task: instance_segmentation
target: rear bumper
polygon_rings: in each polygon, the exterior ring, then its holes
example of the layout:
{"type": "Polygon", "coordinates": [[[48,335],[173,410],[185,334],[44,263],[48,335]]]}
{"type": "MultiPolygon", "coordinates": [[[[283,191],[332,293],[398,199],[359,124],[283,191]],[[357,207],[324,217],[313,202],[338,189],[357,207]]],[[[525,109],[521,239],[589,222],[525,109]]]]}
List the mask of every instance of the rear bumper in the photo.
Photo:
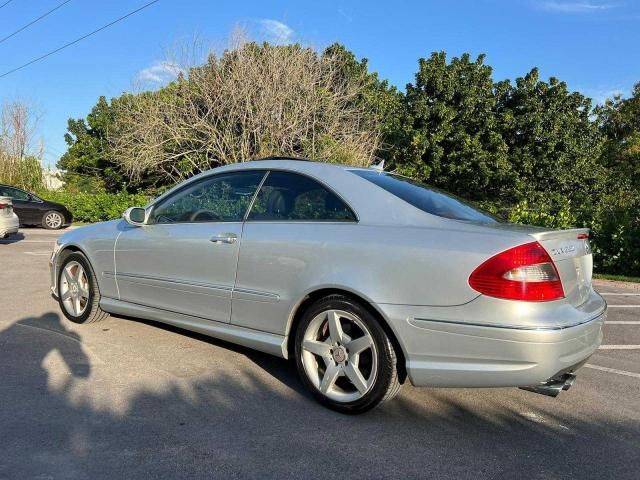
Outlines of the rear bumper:
{"type": "Polygon", "coordinates": [[[450,321],[424,319],[424,307],[392,305],[379,305],[387,317],[401,344],[406,358],[406,366],[409,379],[415,386],[458,387],[520,387],[540,384],[562,373],[575,371],[597,350],[602,341],[602,328],[606,318],[606,303],[602,299],[599,311],[586,314],[576,323],[568,324],[533,326],[496,325],[487,326],[458,320],[450,321]]]}

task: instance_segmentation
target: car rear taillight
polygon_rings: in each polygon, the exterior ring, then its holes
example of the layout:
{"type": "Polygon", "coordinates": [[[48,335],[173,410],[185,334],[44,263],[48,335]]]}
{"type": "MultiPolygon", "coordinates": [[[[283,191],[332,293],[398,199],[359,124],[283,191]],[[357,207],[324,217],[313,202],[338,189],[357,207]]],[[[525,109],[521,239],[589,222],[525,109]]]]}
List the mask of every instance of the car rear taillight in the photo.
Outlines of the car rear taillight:
{"type": "Polygon", "coordinates": [[[477,267],[469,277],[469,283],[472,288],[481,293],[488,296],[505,299],[532,301],[550,301],[564,298],[564,292],[558,272],[551,258],[544,248],[537,241],[509,249],[494,256],[477,267]]]}
{"type": "Polygon", "coordinates": [[[7,203],[4,203],[0,202],[0,210],[2,210],[10,207],[11,205],[7,203]]]}

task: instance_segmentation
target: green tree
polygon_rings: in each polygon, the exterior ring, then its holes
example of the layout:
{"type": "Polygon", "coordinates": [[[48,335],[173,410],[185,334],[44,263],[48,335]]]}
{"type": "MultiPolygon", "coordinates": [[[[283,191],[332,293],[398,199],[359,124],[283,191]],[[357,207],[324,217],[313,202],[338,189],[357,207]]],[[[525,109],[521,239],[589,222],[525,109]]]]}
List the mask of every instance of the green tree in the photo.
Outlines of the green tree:
{"type": "Polygon", "coordinates": [[[478,200],[495,199],[508,195],[514,183],[514,178],[507,154],[507,147],[498,129],[499,123],[495,110],[496,102],[491,67],[484,64],[484,54],[472,61],[468,53],[448,63],[445,52],[436,52],[428,59],[420,59],[415,84],[408,84],[406,96],[407,118],[411,123],[403,149],[406,163],[400,167],[402,172],[429,182],[465,197],[478,200]]]}
{"type": "Polygon", "coordinates": [[[91,190],[97,186],[110,191],[121,190],[126,181],[116,163],[111,159],[109,142],[108,138],[113,132],[115,121],[114,107],[102,95],[96,104],[88,115],[86,119],[69,119],[65,139],[68,149],[58,162],[58,167],[66,171],[65,179],[67,183],[78,187],[83,190],[91,190]]]}
{"type": "Polygon", "coordinates": [[[619,96],[606,101],[604,105],[596,108],[596,112],[600,129],[606,139],[600,163],[614,172],[617,178],[622,179],[635,189],[640,191],[640,83],[636,83],[632,95],[625,100],[619,96]]]}
{"type": "Polygon", "coordinates": [[[518,177],[517,192],[518,199],[552,195],[581,204],[604,192],[606,172],[597,162],[602,143],[602,137],[590,116],[592,112],[590,99],[577,92],[570,92],[565,83],[553,77],[547,82],[540,80],[538,71],[535,67],[524,77],[516,79],[515,86],[508,81],[497,83],[497,107],[501,124],[500,129],[508,148],[511,167],[518,177]]]}

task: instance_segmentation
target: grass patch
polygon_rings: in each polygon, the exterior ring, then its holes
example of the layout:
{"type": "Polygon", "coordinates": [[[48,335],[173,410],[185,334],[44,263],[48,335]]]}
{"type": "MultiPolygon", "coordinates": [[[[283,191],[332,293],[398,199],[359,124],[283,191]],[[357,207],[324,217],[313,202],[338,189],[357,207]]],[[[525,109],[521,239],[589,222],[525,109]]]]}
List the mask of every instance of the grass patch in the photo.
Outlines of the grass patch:
{"type": "Polygon", "coordinates": [[[627,276],[621,275],[603,274],[595,273],[592,277],[596,279],[609,280],[636,283],[640,283],[640,277],[627,276]]]}

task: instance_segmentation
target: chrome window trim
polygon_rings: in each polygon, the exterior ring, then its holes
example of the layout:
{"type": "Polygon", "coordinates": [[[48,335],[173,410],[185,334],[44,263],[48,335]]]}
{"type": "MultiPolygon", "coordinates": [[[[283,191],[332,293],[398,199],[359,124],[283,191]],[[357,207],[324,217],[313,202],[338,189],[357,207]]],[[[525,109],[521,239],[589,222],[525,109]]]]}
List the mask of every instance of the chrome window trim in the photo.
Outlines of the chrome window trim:
{"type": "Polygon", "coordinates": [[[259,194],[264,183],[268,177],[271,172],[270,170],[267,170],[258,186],[258,187],[254,193],[253,197],[249,204],[247,209],[243,217],[243,223],[247,221],[248,217],[259,194]]]}

